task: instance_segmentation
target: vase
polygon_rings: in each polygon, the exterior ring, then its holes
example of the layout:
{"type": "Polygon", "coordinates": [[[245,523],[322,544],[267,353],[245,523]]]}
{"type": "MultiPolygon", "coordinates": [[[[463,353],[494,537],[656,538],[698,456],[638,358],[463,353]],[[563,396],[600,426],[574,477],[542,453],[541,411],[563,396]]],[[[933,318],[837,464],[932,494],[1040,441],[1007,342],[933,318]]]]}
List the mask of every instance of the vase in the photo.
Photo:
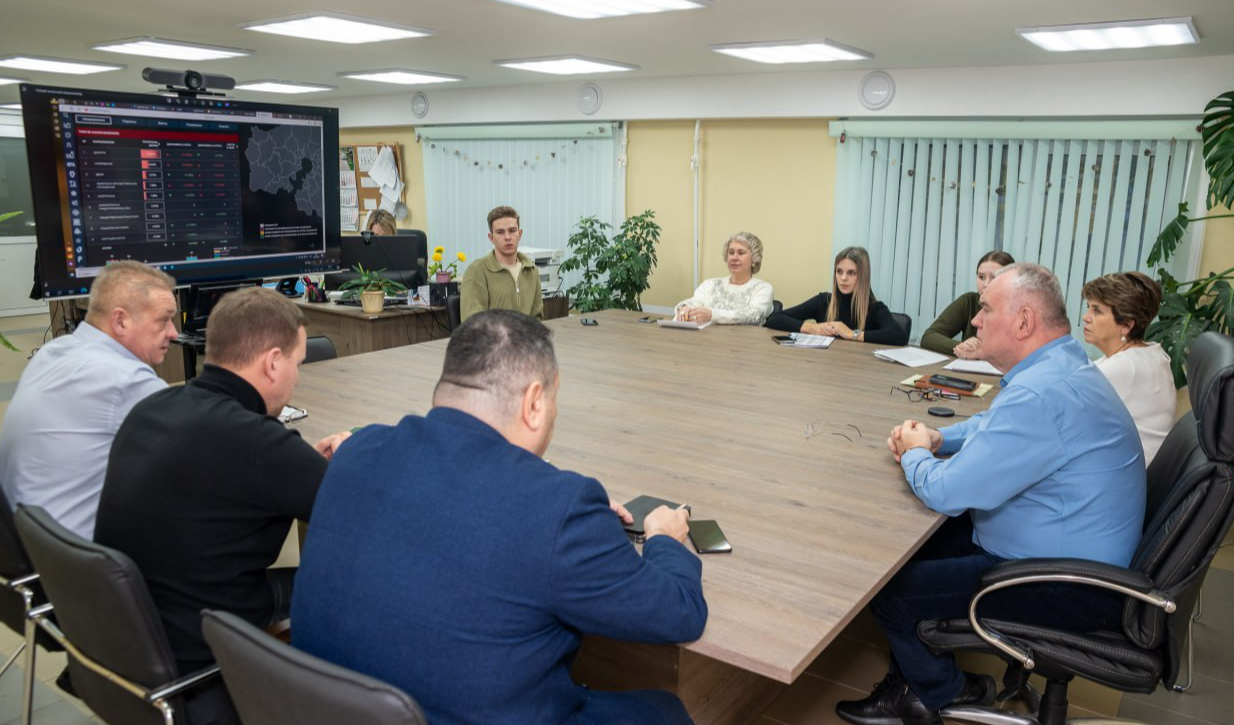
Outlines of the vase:
{"type": "Polygon", "coordinates": [[[384,307],[384,291],[380,290],[370,290],[361,292],[361,304],[363,312],[367,314],[376,314],[381,313],[384,307]]]}
{"type": "Polygon", "coordinates": [[[438,272],[435,276],[435,281],[440,284],[446,284],[450,282],[453,276],[448,272],[438,272]]]}

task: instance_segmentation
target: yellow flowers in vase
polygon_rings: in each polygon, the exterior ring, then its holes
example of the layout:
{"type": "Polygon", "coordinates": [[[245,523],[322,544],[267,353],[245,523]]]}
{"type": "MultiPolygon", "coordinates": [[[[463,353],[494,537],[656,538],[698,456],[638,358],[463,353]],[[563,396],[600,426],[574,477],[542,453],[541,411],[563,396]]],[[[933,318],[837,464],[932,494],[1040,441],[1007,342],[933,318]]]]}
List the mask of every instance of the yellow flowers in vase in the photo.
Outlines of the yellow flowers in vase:
{"type": "Polygon", "coordinates": [[[452,261],[447,264],[443,262],[445,251],[443,246],[435,247],[431,256],[433,263],[428,266],[428,273],[430,277],[435,277],[435,281],[442,283],[447,283],[458,274],[458,263],[467,261],[466,255],[461,252],[457,253],[456,261],[452,261]]]}

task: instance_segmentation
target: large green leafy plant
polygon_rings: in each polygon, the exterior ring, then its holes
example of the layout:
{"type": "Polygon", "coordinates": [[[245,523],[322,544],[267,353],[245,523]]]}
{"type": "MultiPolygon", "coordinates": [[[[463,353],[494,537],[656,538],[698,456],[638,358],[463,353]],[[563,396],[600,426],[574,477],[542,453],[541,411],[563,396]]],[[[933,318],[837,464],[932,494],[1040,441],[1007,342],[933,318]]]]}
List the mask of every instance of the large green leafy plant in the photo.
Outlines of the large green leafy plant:
{"type": "Polygon", "coordinates": [[[353,299],[363,292],[380,291],[389,297],[408,290],[406,286],[383,275],[384,270],[367,270],[358,263],[353,269],[359,276],[342,284],[339,289],[344,291],[343,299],[353,299]]]}
{"type": "Polygon", "coordinates": [[[641,310],[640,295],[650,287],[649,278],[658,261],[655,245],[659,242],[661,227],[654,222],[655,211],[647,210],[641,214],[628,218],[610,240],[607,234],[613,227],[593,216],[582,217],[567,242],[572,256],[561,264],[561,272],[582,271],[582,280],[567,290],[575,308],[582,312],[614,308],[632,310],[641,310]]]}
{"type": "Polygon", "coordinates": [[[1166,225],[1151,248],[1147,261],[1148,266],[1162,265],[1158,272],[1164,294],[1158,317],[1147,329],[1146,338],[1160,343],[1171,359],[1176,388],[1186,386],[1185,364],[1192,342],[1203,332],[1214,330],[1229,335],[1234,331],[1234,268],[1193,280],[1179,282],[1163,267],[1175,253],[1189,224],[1198,221],[1232,217],[1228,210],[1234,206],[1234,91],[1227,91],[1207,104],[1201,128],[1205,166],[1211,180],[1205,198],[1206,212],[1222,208],[1228,212],[1189,218],[1188,203],[1180,203],[1178,216],[1166,225]]]}

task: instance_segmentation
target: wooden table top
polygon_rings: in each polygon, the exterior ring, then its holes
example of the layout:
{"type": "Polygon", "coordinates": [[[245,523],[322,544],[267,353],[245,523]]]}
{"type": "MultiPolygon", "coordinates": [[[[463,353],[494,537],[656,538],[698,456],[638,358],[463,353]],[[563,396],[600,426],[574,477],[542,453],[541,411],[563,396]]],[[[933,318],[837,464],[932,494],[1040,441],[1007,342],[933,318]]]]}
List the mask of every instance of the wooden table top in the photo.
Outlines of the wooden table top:
{"type": "MultiPolygon", "coordinates": [[[[690,504],[696,519],[716,519],[734,548],[731,554],[704,555],[703,580],[711,615],[702,639],[685,646],[698,653],[783,682],[792,682],[851,620],[942,521],[913,496],[884,443],[892,426],[913,417],[936,427],[942,419],[927,417],[928,402],[912,402],[890,389],[911,374],[937,372],[941,366],[912,369],[873,358],[876,345],[839,340],[827,350],[778,347],[766,328],[712,326],[699,332],[637,323],[637,313],[609,311],[595,314],[599,326],[583,327],[575,316],[551,321],[562,381],[555,437],[546,456],[554,465],[598,478],[614,499],[625,502],[643,493],[690,504]],[[805,437],[810,423],[818,433],[805,437]]],[[[427,413],[448,340],[442,340],[304,366],[293,404],[308,409],[309,417],[295,424],[309,440],[368,423],[394,423],[404,415],[427,413]]],[[[963,417],[987,408],[993,394],[943,403],[963,417]]]]}

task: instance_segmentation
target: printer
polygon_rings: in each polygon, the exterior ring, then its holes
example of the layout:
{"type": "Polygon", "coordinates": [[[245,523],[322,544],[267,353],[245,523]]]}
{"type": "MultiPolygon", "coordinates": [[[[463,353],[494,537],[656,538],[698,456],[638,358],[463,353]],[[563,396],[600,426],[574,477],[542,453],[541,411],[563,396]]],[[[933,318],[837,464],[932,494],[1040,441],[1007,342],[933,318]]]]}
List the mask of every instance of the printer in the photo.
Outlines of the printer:
{"type": "Polygon", "coordinates": [[[540,276],[542,293],[546,295],[557,292],[561,284],[560,273],[560,265],[564,258],[564,251],[555,249],[528,247],[520,247],[518,251],[528,256],[538,267],[540,276]]]}

